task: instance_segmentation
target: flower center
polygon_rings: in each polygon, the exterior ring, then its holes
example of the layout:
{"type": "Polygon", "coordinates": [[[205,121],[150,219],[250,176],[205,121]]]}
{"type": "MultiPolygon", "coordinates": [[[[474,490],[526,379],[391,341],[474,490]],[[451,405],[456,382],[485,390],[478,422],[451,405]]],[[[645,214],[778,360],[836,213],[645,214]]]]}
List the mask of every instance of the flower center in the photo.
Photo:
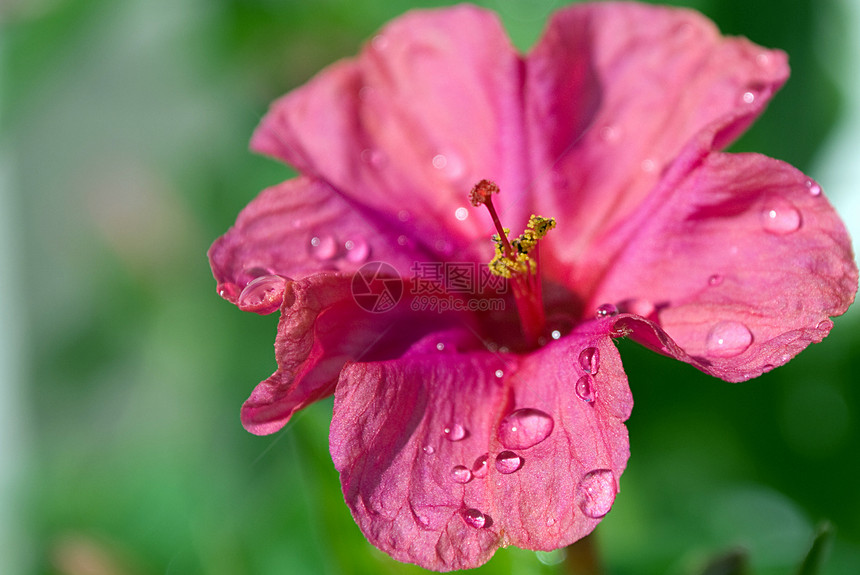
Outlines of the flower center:
{"type": "Polygon", "coordinates": [[[492,274],[508,279],[512,287],[523,331],[528,345],[537,347],[546,327],[546,320],[542,300],[541,282],[539,272],[539,255],[538,242],[551,229],[556,225],[555,219],[534,215],[530,217],[526,230],[518,237],[512,240],[508,236],[510,230],[502,226],[492,202],[492,194],[499,193],[499,188],[493,181],[482,180],[470,191],[469,200],[474,207],[484,205],[488,209],[497,232],[492,238],[495,245],[495,257],[488,263],[489,270],[492,274]]]}

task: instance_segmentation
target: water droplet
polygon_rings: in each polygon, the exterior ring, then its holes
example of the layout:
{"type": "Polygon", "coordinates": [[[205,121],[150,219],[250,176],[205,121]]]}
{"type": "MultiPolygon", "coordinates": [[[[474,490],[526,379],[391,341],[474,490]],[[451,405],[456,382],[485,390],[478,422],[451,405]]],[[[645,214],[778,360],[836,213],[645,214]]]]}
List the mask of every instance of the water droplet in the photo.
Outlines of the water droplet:
{"type": "Polygon", "coordinates": [[[370,254],[370,245],[362,236],[357,236],[354,238],[346,241],[344,245],[346,252],[346,259],[351,262],[356,263],[361,263],[367,260],[370,254]]]}
{"type": "Polygon", "coordinates": [[[251,311],[263,315],[269,314],[279,309],[283,300],[286,282],[286,278],[276,275],[264,275],[256,278],[247,284],[240,294],[237,301],[238,307],[244,311],[251,311]]]}
{"type": "Polygon", "coordinates": [[[606,515],[613,505],[616,494],[616,484],[614,474],[610,469],[598,469],[585,474],[577,486],[577,501],[580,508],[586,516],[593,518],[600,518],[606,515]]]}
{"type": "Polygon", "coordinates": [[[593,377],[589,374],[585,374],[579,378],[575,386],[575,393],[580,399],[588,403],[592,403],[594,400],[594,382],[593,377]]]}
{"type": "Polygon", "coordinates": [[[761,213],[761,224],[766,231],[774,234],[781,235],[794,232],[800,228],[801,224],[801,215],[797,208],[796,208],[786,200],[778,199],[771,202],[761,213]]]}
{"type": "Polygon", "coordinates": [[[408,238],[404,235],[400,235],[397,239],[397,241],[398,245],[403,246],[405,246],[408,242],[408,238]]]}
{"type": "Polygon", "coordinates": [[[595,347],[586,347],[579,353],[579,364],[586,373],[595,374],[599,371],[600,356],[599,349],[595,347]]]}
{"type": "Polygon", "coordinates": [[[465,523],[473,528],[480,529],[484,527],[487,521],[486,516],[478,510],[470,507],[462,512],[462,516],[465,523]]]}
{"type": "Polygon", "coordinates": [[[504,374],[503,370],[499,369],[497,369],[494,373],[495,377],[498,378],[502,378],[504,374]]]}
{"type": "Polygon", "coordinates": [[[600,133],[600,138],[604,141],[608,143],[612,143],[617,142],[620,137],[620,129],[612,125],[608,125],[601,128],[600,133]]]}
{"type": "Polygon", "coordinates": [[[551,336],[553,340],[557,340],[561,338],[561,334],[562,335],[560,330],[554,330],[551,332],[551,336]]]}
{"type": "Polygon", "coordinates": [[[337,256],[338,252],[338,243],[332,235],[321,235],[312,237],[310,241],[310,252],[312,256],[318,260],[323,261],[330,260],[337,256]]]}
{"type": "Polygon", "coordinates": [[[546,526],[549,527],[553,526],[555,523],[555,519],[551,517],[546,519],[546,526]]]}
{"type": "Polygon", "coordinates": [[[452,468],[451,472],[453,480],[458,483],[463,484],[467,483],[472,480],[473,476],[472,471],[466,467],[462,465],[457,465],[452,468]]]}
{"type": "Polygon", "coordinates": [[[432,446],[428,445],[427,445],[423,447],[423,450],[426,454],[431,455],[435,452],[435,450],[432,446]]]}
{"type": "Polygon", "coordinates": [[[445,168],[447,164],[447,159],[443,154],[438,154],[432,158],[432,164],[434,168],[440,170],[445,168]]]}
{"type": "Polygon", "coordinates": [[[810,194],[814,196],[818,196],[821,194],[822,190],[819,184],[809,178],[805,183],[805,184],[808,189],[810,194]]]}
{"type": "Polygon", "coordinates": [[[504,446],[510,449],[527,449],[545,440],[552,432],[554,425],[554,419],[546,413],[537,409],[529,408],[521,408],[510,413],[502,419],[498,429],[499,440],[504,446]]]}
{"type": "Polygon", "coordinates": [[[463,207],[458,207],[455,211],[455,215],[456,219],[462,221],[468,218],[469,214],[469,212],[467,208],[463,207]]]}
{"type": "Polygon", "coordinates": [[[641,162],[641,169],[646,172],[650,173],[656,171],[656,163],[650,159],[646,159],[641,162]]]}
{"type": "Polygon", "coordinates": [[[377,50],[384,50],[388,47],[389,43],[388,38],[380,34],[373,37],[371,41],[372,46],[377,50]]]}
{"type": "Polygon", "coordinates": [[[706,346],[707,354],[713,357],[718,357],[725,358],[737,356],[743,352],[751,345],[753,338],[752,334],[747,326],[742,323],[728,320],[730,321],[722,321],[714,325],[706,336],[706,346]]]}
{"type": "Polygon", "coordinates": [[[482,478],[486,476],[488,471],[488,463],[489,455],[488,453],[484,453],[476,459],[472,466],[471,472],[475,478],[482,478]]]}
{"type": "Polygon", "coordinates": [[[442,342],[440,342],[436,344],[436,349],[439,351],[444,351],[445,347],[445,344],[442,342]]]}
{"type": "Polygon", "coordinates": [[[757,95],[753,92],[751,91],[747,91],[743,93],[742,98],[743,102],[747,104],[751,104],[755,102],[756,96],[757,95]]]}
{"type": "Polygon", "coordinates": [[[361,151],[361,158],[363,162],[373,167],[378,168],[384,166],[387,160],[386,156],[382,151],[377,149],[366,148],[361,151]]]}
{"type": "Polygon", "coordinates": [[[495,466],[498,471],[503,474],[509,474],[518,471],[522,466],[524,462],[522,457],[511,451],[503,451],[497,455],[495,462],[495,466]]]}
{"type": "Polygon", "coordinates": [[[824,319],[826,320],[823,320],[817,324],[817,329],[823,331],[830,331],[833,327],[833,321],[829,319],[824,319]]]}
{"type": "Polygon", "coordinates": [[[708,279],[708,284],[711,286],[717,286],[721,284],[722,284],[723,280],[724,279],[722,275],[718,274],[712,274],[708,279]]]}
{"type": "Polygon", "coordinates": [[[607,303],[598,307],[596,311],[596,317],[599,319],[613,316],[617,315],[618,311],[617,307],[613,304],[607,303]]]}
{"type": "Polygon", "coordinates": [[[398,218],[401,222],[405,222],[409,220],[411,216],[409,212],[406,210],[400,210],[398,213],[398,218]]]}
{"type": "Polygon", "coordinates": [[[456,423],[443,428],[444,435],[448,440],[453,441],[459,441],[465,438],[467,434],[467,430],[463,426],[458,423],[456,423]]]}
{"type": "Polygon", "coordinates": [[[759,66],[764,67],[768,66],[770,63],[770,58],[769,54],[765,53],[759,53],[756,57],[756,62],[759,66]]]}

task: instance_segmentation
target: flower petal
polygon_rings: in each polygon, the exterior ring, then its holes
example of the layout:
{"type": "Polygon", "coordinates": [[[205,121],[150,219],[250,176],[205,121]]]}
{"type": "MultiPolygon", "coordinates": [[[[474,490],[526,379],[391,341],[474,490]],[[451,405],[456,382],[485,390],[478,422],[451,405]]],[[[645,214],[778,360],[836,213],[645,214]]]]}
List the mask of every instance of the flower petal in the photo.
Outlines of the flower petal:
{"type": "MultiPolygon", "coordinates": [[[[369,43],[358,57],[332,65],[307,84],[275,102],[253,136],[252,149],[280,159],[327,182],[355,203],[408,218],[416,241],[439,251],[442,260],[455,251],[462,260],[469,247],[469,240],[485,236],[489,220],[486,215],[468,217],[469,213],[458,209],[468,207],[467,192],[480,179],[491,177],[504,189],[522,189],[527,180],[522,122],[520,61],[494,13],[471,6],[460,6],[445,10],[411,12],[389,24],[369,43]]],[[[508,193],[497,206],[509,225],[524,225],[527,215],[523,204],[511,205],[518,198],[508,193]]]]}
{"type": "Polygon", "coordinates": [[[821,341],[833,325],[828,317],[843,314],[854,298],[858,277],[849,238],[844,226],[816,183],[786,163],[758,155],[713,153],[703,158],[694,169],[678,179],[670,177],[628,222],[616,230],[616,237],[627,246],[615,259],[590,303],[621,302],[624,309],[632,302],[651,311],[650,316],[704,371],[730,381],[744,380],[781,365],[811,343],[821,341]]]}
{"type": "MultiPolygon", "coordinates": [[[[267,189],[241,211],[234,226],[213,244],[208,253],[221,296],[247,310],[246,302],[239,302],[242,291],[250,282],[261,276],[275,275],[297,280],[319,271],[354,272],[370,260],[381,260],[393,266],[402,277],[406,277],[413,261],[426,261],[431,257],[405,238],[410,228],[407,223],[383,214],[369,212],[345,199],[324,183],[306,178],[297,178],[267,189]]],[[[280,305],[264,306],[263,312],[274,312],[280,305]]]]}
{"type": "Polygon", "coordinates": [[[420,314],[410,311],[406,284],[397,276],[384,281],[394,282],[394,297],[407,296],[384,313],[375,313],[358,304],[353,285],[354,276],[331,272],[322,272],[294,282],[287,282],[275,344],[278,371],[255,388],[241,410],[242,423],[249,432],[260,435],[274,433],[283,427],[294,412],[332,393],[341,369],[347,361],[363,360],[370,361],[399,357],[417,339],[429,332],[440,329],[448,322],[463,322],[459,314],[420,314]]]}
{"type": "Polygon", "coordinates": [[[396,361],[347,364],[337,386],[330,439],[333,460],[341,475],[345,497],[356,521],[371,543],[398,559],[439,571],[476,567],[488,560],[498,546],[510,545],[546,551],[564,546],[588,534],[611,507],[629,454],[625,421],[633,403],[618,353],[610,337],[613,318],[580,325],[572,334],[527,356],[496,355],[486,352],[460,353],[439,352],[435,346],[421,344],[396,361]],[[585,362],[579,358],[584,350],[598,361],[585,362]]]}
{"type": "Polygon", "coordinates": [[[559,224],[542,247],[543,265],[563,283],[583,295],[589,293],[613,254],[602,250],[595,240],[629,215],[658,182],[662,172],[696,134],[707,127],[720,134],[712,143],[715,147],[724,147],[750,124],[789,75],[784,53],[766,50],[740,38],[723,38],[710,21],[694,11],[632,3],[594,3],[573,6],[555,13],[542,39],[527,60],[526,103],[533,165],[535,211],[559,218],[559,224]]]}

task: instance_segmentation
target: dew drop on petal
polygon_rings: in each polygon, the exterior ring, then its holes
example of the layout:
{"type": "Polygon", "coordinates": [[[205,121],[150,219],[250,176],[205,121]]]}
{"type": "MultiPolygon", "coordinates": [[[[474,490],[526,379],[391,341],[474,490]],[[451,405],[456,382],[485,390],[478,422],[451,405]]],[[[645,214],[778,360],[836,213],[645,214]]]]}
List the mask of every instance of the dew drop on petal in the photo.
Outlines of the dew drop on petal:
{"type": "Polygon", "coordinates": [[[344,245],[346,252],[346,259],[351,262],[356,263],[362,263],[366,261],[370,254],[370,246],[366,239],[360,236],[357,236],[346,241],[344,245]]]}
{"type": "Polygon", "coordinates": [[[743,93],[742,98],[743,102],[747,104],[751,104],[755,102],[756,98],[756,94],[751,91],[747,91],[743,93]]]}
{"type": "Polygon", "coordinates": [[[462,221],[466,220],[469,216],[469,212],[467,208],[460,206],[455,211],[455,216],[457,220],[462,221]]]}
{"type": "Polygon", "coordinates": [[[338,244],[334,237],[330,235],[320,235],[318,236],[313,236],[310,241],[310,252],[313,257],[320,261],[325,261],[330,260],[336,257],[338,253],[338,244]]]}
{"type": "Polygon", "coordinates": [[[712,274],[708,279],[708,285],[711,286],[717,286],[721,284],[722,284],[723,280],[724,279],[722,275],[718,274],[712,274]]]}
{"type": "Polygon", "coordinates": [[[445,344],[442,342],[440,342],[436,344],[436,349],[439,351],[444,351],[445,347],[445,344]]]}
{"type": "Polygon", "coordinates": [[[575,386],[575,393],[580,399],[588,403],[592,403],[594,400],[594,378],[589,374],[585,374],[578,379],[575,386]]]}
{"type": "Polygon", "coordinates": [[[471,527],[476,529],[480,529],[484,527],[486,523],[486,516],[478,510],[473,508],[469,508],[464,510],[461,514],[465,523],[471,527]]]}
{"type": "Polygon", "coordinates": [[[372,46],[377,50],[385,50],[389,46],[389,42],[388,38],[381,34],[380,34],[373,37],[371,41],[372,46]]]}
{"type": "Polygon", "coordinates": [[[438,170],[444,169],[447,164],[447,159],[443,154],[438,154],[432,158],[432,166],[438,170]]]}
{"type": "Polygon", "coordinates": [[[609,469],[597,469],[585,474],[578,484],[576,496],[578,505],[585,515],[592,518],[600,518],[606,515],[613,505],[617,491],[614,473],[609,469]]]}
{"type": "Polygon", "coordinates": [[[458,483],[463,484],[467,483],[473,479],[473,472],[466,467],[462,465],[457,465],[452,468],[451,473],[453,480],[458,483]]]}
{"type": "Polygon", "coordinates": [[[786,201],[780,199],[773,202],[764,209],[761,213],[761,224],[766,231],[773,234],[782,235],[791,233],[797,231],[801,225],[801,215],[798,209],[786,201]]]}
{"type": "Polygon", "coordinates": [[[404,235],[400,235],[397,239],[397,241],[398,245],[403,246],[405,246],[408,242],[408,238],[404,235]]]}
{"type": "Polygon", "coordinates": [[[277,275],[263,275],[249,282],[241,292],[237,300],[238,307],[245,311],[251,311],[263,315],[271,313],[280,308],[283,299],[287,279],[277,275]]]}
{"type": "Polygon", "coordinates": [[[426,454],[431,455],[435,452],[435,447],[434,449],[431,445],[427,445],[423,447],[423,450],[426,454]]]}
{"type": "Polygon", "coordinates": [[[656,163],[651,159],[646,159],[641,162],[641,169],[645,172],[654,172],[656,168],[656,163]]]}
{"type": "Polygon", "coordinates": [[[806,186],[812,196],[819,196],[822,190],[819,184],[809,178],[805,183],[806,186]]]}
{"type": "Polygon", "coordinates": [[[488,471],[488,464],[489,454],[485,453],[476,458],[471,470],[474,477],[478,478],[482,478],[486,476],[488,471]]]}
{"type": "Polygon", "coordinates": [[[411,218],[410,213],[406,210],[400,210],[397,215],[398,215],[398,219],[402,222],[406,222],[411,218]]]}
{"type": "Polygon", "coordinates": [[[494,373],[495,377],[500,379],[502,378],[504,374],[503,370],[499,369],[497,369],[494,373]]]}
{"type": "Polygon", "coordinates": [[[595,374],[599,371],[600,357],[599,349],[595,347],[586,347],[579,353],[579,363],[582,369],[587,373],[591,374],[595,374]]]}
{"type": "Polygon", "coordinates": [[[380,168],[384,166],[387,161],[385,153],[377,149],[365,148],[361,153],[361,158],[364,163],[376,168],[380,168]]]}
{"type": "Polygon", "coordinates": [[[714,325],[706,336],[706,351],[709,356],[716,357],[727,358],[737,356],[746,350],[751,344],[753,340],[752,334],[747,326],[742,323],[728,320],[720,322],[714,325]]]}
{"type": "Polygon", "coordinates": [[[602,140],[608,143],[613,143],[619,140],[620,134],[620,130],[615,126],[611,125],[607,125],[600,129],[599,135],[602,140]]]}
{"type": "Polygon", "coordinates": [[[443,431],[445,437],[450,441],[459,441],[465,438],[467,434],[467,430],[459,423],[455,423],[445,427],[443,431]]]}
{"type": "Polygon", "coordinates": [[[501,444],[510,449],[527,449],[545,440],[552,432],[554,425],[553,417],[540,410],[531,408],[522,408],[514,411],[505,416],[499,425],[498,436],[501,444]]]}
{"type": "Polygon", "coordinates": [[[561,334],[562,335],[560,330],[554,330],[551,332],[551,336],[553,340],[557,340],[561,338],[561,334]]]}
{"type": "Polygon", "coordinates": [[[503,474],[509,474],[518,471],[522,466],[524,462],[522,457],[511,451],[506,450],[499,453],[496,458],[495,462],[495,466],[498,471],[503,474]]]}
{"type": "Polygon", "coordinates": [[[613,316],[617,315],[618,311],[617,307],[613,304],[609,303],[606,303],[599,306],[596,311],[596,317],[599,319],[613,316]]]}

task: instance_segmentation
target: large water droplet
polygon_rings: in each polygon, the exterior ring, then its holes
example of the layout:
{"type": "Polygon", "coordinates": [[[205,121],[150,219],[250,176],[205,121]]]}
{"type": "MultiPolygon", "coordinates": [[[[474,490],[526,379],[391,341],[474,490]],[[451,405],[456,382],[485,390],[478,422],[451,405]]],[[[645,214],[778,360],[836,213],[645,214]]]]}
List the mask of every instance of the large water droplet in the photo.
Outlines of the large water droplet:
{"type": "Polygon", "coordinates": [[[485,453],[476,458],[471,470],[474,477],[478,478],[482,478],[486,476],[488,471],[488,467],[489,453],[485,453]]]}
{"type": "Polygon", "coordinates": [[[586,347],[579,353],[579,363],[582,369],[587,373],[591,374],[595,374],[599,371],[600,357],[600,353],[598,348],[594,347],[586,347]]]}
{"type": "Polygon", "coordinates": [[[313,257],[320,261],[325,261],[330,260],[336,257],[338,253],[338,244],[336,240],[333,236],[325,234],[326,235],[313,236],[310,241],[310,252],[313,257]]]}
{"type": "Polygon", "coordinates": [[[473,472],[466,467],[462,465],[457,465],[452,468],[451,472],[453,480],[458,483],[463,484],[467,483],[473,479],[473,472]]]}
{"type": "Polygon", "coordinates": [[[287,278],[276,275],[264,275],[256,278],[247,284],[240,294],[237,300],[238,307],[244,311],[249,311],[263,315],[271,313],[280,308],[284,295],[287,278]]]}
{"type": "Polygon", "coordinates": [[[614,473],[609,469],[598,469],[585,474],[577,486],[577,501],[580,508],[586,516],[593,518],[600,518],[606,515],[613,505],[617,491],[614,473]]]}
{"type": "Polygon", "coordinates": [[[444,428],[443,432],[445,437],[450,441],[459,441],[465,438],[467,434],[467,430],[459,423],[454,423],[444,428]]]}
{"type": "Polygon", "coordinates": [[[751,344],[753,340],[752,334],[747,326],[742,323],[735,321],[723,321],[714,325],[706,336],[706,346],[707,354],[713,357],[718,357],[725,358],[737,356],[746,350],[751,344]]]}
{"type": "Polygon", "coordinates": [[[599,306],[596,311],[596,317],[599,319],[614,316],[618,314],[618,310],[616,305],[610,303],[606,303],[599,306]]]}
{"type": "Polygon", "coordinates": [[[510,449],[527,449],[543,441],[551,434],[554,424],[553,418],[545,412],[531,408],[524,408],[513,411],[502,419],[498,429],[499,440],[504,446],[510,449]]]}
{"type": "Polygon", "coordinates": [[[478,529],[483,528],[487,522],[487,517],[483,513],[478,510],[470,507],[462,512],[462,516],[465,523],[471,527],[478,529]]]}
{"type": "Polygon", "coordinates": [[[764,229],[772,234],[783,235],[797,231],[801,227],[802,219],[799,210],[787,201],[782,199],[778,199],[773,201],[762,210],[761,215],[761,223],[764,229]]]}
{"type": "Polygon", "coordinates": [[[524,462],[522,457],[511,451],[502,451],[497,456],[495,462],[495,466],[498,471],[503,474],[509,474],[518,471],[522,466],[524,462]]]}
{"type": "Polygon", "coordinates": [[[344,245],[346,252],[346,259],[351,262],[356,263],[362,263],[366,261],[370,254],[370,246],[366,239],[360,236],[357,236],[346,241],[344,245]]]}
{"type": "Polygon", "coordinates": [[[575,386],[575,393],[580,399],[588,403],[592,403],[594,400],[594,378],[589,374],[585,374],[579,378],[575,386]]]}

